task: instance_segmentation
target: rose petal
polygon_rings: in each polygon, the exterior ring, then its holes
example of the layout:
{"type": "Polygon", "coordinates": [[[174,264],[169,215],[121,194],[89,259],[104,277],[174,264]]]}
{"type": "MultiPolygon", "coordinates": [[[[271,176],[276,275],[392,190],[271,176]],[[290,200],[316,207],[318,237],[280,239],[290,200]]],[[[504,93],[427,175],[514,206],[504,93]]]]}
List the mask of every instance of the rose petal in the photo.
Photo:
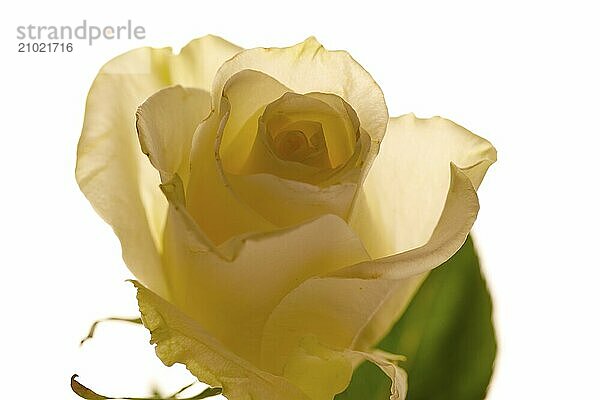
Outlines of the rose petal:
{"type": "Polygon", "coordinates": [[[265,326],[261,351],[261,364],[270,372],[277,374],[282,372],[287,360],[301,343],[302,337],[313,336],[322,344],[334,348],[341,348],[359,350],[368,350],[390,327],[408,303],[418,282],[413,280],[396,281],[392,280],[369,280],[350,278],[326,277],[316,277],[306,281],[287,295],[277,306],[271,314],[265,326]]]}
{"type": "Polygon", "coordinates": [[[453,162],[470,178],[474,189],[478,187],[487,169],[496,160],[496,152],[490,143],[450,121],[441,118],[417,119],[412,113],[404,116],[391,119],[379,153],[372,166],[357,198],[350,220],[351,226],[357,231],[373,259],[400,253],[424,245],[428,240],[437,224],[446,200],[450,179],[449,163],[453,162]]]}
{"type": "Polygon", "coordinates": [[[225,171],[235,175],[246,175],[267,173],[286,179],[304,182],[323,187],[335,183],[351,180],[357,182],[371,146],[369,136],[360,129],[354,112],[350,106],[344,103],[348,108],[339,105],[344,101],[336,95],[313,92],[302,95],[287,92],[252,116],[254,130],[258,124],[257,132],[243,132],[252,138],[245,144],[251,149],[237,152],[245,157],[237,169],[227,165],[224,159],[225,171]],[[291,157],[281,148],[277,149],[277,135],[271,134],[286,131],[303,131],[307,151],[305,159],[291,157]]]}
{"type": "Polygon", "coordinates": [[[269,367],[269,371],[276,373],[283,367],[282,360],[295,349],[300,337],[310,334],[316,336],[319,341],[329,346],[365,350],[377,343],[389,329],[391,325],[401,314],[422,281],[426,272],[438,266],[451,257],[464,242],[476,217],[478,206],[476,193],[469,178],[455,166],[451,165],[452,177],[446,205],[439,222],[429,242],[421,248],[378,260],[367,261],[310,279],[288,294],[274,310],[265,326],[262,349],[262,359],[269,367]],[[270,354],[279,354],[275,358],[270,354]]]}
{"type": "Polygon", "coordinates": [[[381,89],[369,74],[346,51],[330,51],[325,49],[313,36],[303,42],[291,47],[283,48],[257,48],[241,52],[223,65],[216,76],[212,92],[215,109],[219,107],[218,100],[226,83],[234,74],[247,69],[260,71],[271,76],[296,93],[320,92],[337,94],[355,109],[362,126],[369,134],[374,141],[380,141],[383,137],[388,120],[387,108],[381,89]]]}
{"type": "MultiPolygon", "coordinates": [[[[442,188],[446,174],[441,173],[437,177],[432,175],[440,157],[460,162],[463,168],[450,163],[450,186],[443,198],[445,203],[431,235],[426,239],[427,243],[413,250],[348,267],[329,275],[338,277],[368,279],[394,279],[403,284],[398,290],[406,293],[408,297],[404,298],[400,294],[390,296],[372,316],[369,321],[355,339],[356,348],[366,348],[378,342],[389,329],[389,321],[394,321],[399,315],[397,310],[403,310],[429,270],[448,260],[463,244],[475,220],[479,207],[475,189],[480,183],[487,169],[495,159],[495,149],[487,142],[449,121],[438,118],[427,120],[416,120],[413,115],[391,120],[389,133],[384,141],[382,151],[367,178],[365,189],[377,189],[376,193],[387,193],[391,211],[387,218],[391,219],[401,211],[401,205],[393,204],[394,195],[401,199],[400,193],[413,199],[416,209],[429,199],[418,196],[421,185],[431,190],[436,183],[442,188]],[[405,171],[405,163],[418,163],[418,154],[433,153],[430,160],[411,174],[396,176],[389,171],[405,171]],[[456,140],[456,144],[446,143],[442,148],[431,146],[427,149],[427,144],[436,143],[435,136],[445,134],[447,141],[456,140]],[[380,178],[379,186],[375,186],[373,177],[380,178]],[[385,175],[399,183],[384,180],[385,175]],[[403,149],[414,148],[414,154],[403,149]],[[400,140],[407,135],[413,140],[400,140]],[[426,177],[420,178],[420,173],[426,177]]],[[[407,235],[419,231],[419,220],[413,220],[414,231],[399,222],[394,225],[382,217],[388,229],[399,229],[403,227],[407,235]]],[[[383,246],[373,246],[374,241],[366,238],[371,255],[382,249],[390,251],[383,246]]],[[[358,229],[363,239],[373,231],[358,229]]],[[[412,220],[404,219],[406,225],[412,220]]]]}
{"type": "Polygon", "coordinates": [[[229,176],[228,179],[236,193],[250,206],[275,225],[279,227],[284,227],[302,223],[325,214],[334,214],[346,220],[357,185],[353,183],[342,183],[321,188],[321,187],[302,182],[284,179],[270,174],[255,174],[243,176],[229,176]]]}
{"type": "MultiPolygon", "coordinates": [[[[231,77],[223,89],[224,105],[221,109],[222,121],[215,139],[220,157],[216,165],[228,193],[228,207],[222,207],[223,200],[213,201],[204,197],[221,198],[210,192],[205,171],[194,173],[188,206],[201,225],[211,232],[211,226],[219,227],[210,234],[217,244],[233,236],[262,230],[261,225],[249,223],[242,224],[244,212],[234,211],[247,205],[276,227],[284,227],[304,222],[309,219],[330,213],[346,218],[355,191],[358,172],[352,173],[362,165],[364,137],[353,146],[358,154],[346,158],[344,165],[323,171],[316,167],[279,159],[268,146],[265,135],[260,129],[260,120],[275,103],[282,106],[276,110],[291,118],[321,121],[326,127],[324,140],[330,142],[324,150],[336,148],[335,133],[340,132],[340,140],[351,134],[356,143],[359,125],[355,112],[340,98],[332,94],[312,93],[301,95],[290,93],[290,89],[266,74],[252,70],[244,70],[231,77]],[[327,184],[322,187],[290,180],[309,175],[319,182],[327,184]],[[228,119],[223,114],[225,110],[229,110],[228,119]],[[234,199],[239,199],[243,204],[235,204],[234,199]],[[327,183],[335,178],[336,184],[327,183]],[[203,195],[199,189],[206,187],[203,195]]],[[[205,149],[195,145],[195,151],[206,154],[195,159],[200,162],[208,157],[205,149]]],[[[341,150],[346,150],[347,141],[342,139],[341,150]]]]}
{"type": "Polygon", "coordinates": [[[265,234],[248,236],[235,246],[235,257],[231,262],[206,246],[183,208],[171,207],[165,231],[165,252],[164,257],[170,285],[178,289],[173,295],[173,303],[199,322],[208,331],[241,357],[258,362],[264,325],[275,306],[292,290],[310,277],[360,262],[368,257],[360,241],[343,220],[336,216],[326,215],[302,225],[265,234]]]}
{"type": "Polygon", "coordinates": [[[428,274],[425,273],[399,280],[395,280],[395,285],[390,287],[389,291],[386,292],[386,297],[382,300],[377,309],[373,310],[365,323],[353,338],[352,348],[365,351],[371,348],[381,341],[389,331],[395,322],[401,317],[413,298],[414,295],[424,281],[428,274]]]}
{"type": "Polygon", "coordinates": [[[243,70],[231,77],[224,88],[222,94],[228,101],[230,114],[222,133],[222,138],[220,142],[219,152],[223,162],[224,169],[229,172],[236,172],[242,170],[255,141],[258,129],[258,120],[267,105],[291,90],[275,79],[259,71],[243,70]]]}
{"type": "MultiPolygon", "coordinates": [[[[452,256],[464,242],[476,217],[478,206],[476,194],[468,177],[455,166],[451,165],[452,178],[446,204],[439,222],[429,242],[425,245],[417,249],[378,260],[368,261],[332,272],[320,280],[311,279],[288,295],[274,311],[265,329],[265,338],[286,335],[295,330],[316,335],[322,342],[332,346],[347,346],[350,342],[352,348],[362,350],[367,349],[377,343],[387,332],[392,324],[401,314],[424,278],[427,271],[440,265],[452,256]],[[285,322],[288,315],[301,315],[314,312],[318,304],[318,317],[315,315],[296,317],[300,320],[311,322],[303,327],[288,327],[286,332],[280,331],[294,321],[285,322]],[[360,300],[348,304],[342,303],[329,293],[344,293],[341,297],[355,298],[357,292],[361,293],[360,300]]],[[[263,345],[263,352],[268,352],[268,345],[263,345]]],[[[285,348],[278,347],[278,352],[285,352],[285,348]]],[[[293,335],[286,342],[293,340],[293,335]]]]}
{"type": "Polygon", "coordinates": [[[149,96],[160,89],[177,83],[207,89],[218,66],[242,49],[216,37],[208,36],[191,42],[177,55],[173,55],[170,48],[157,49],[145,48],[136,49],[115,58],[102,67],[91,88],[87,100],[84,124],[78,147],[76,175],[80,188],[104,220],[112,226],[122,244],[124,260],[135,276],[162,295],[167,295],[159,254],[162,242],[160,238],[166,213],[167,203],[157,186],[160,182],[158,174],[140,150],[136,135],[134,115],[137,107],[149,96]]]}
{"type": "Polygon", "coordinates": [[[229,103],[224,99],[224,105],[221,109],[222,115],[214,112],[204,121],[200,124],[194,136],[191,157],[191,170],[189,184],[186,190],[187,199],[186,206],[190,214],[198,224],[198,226],[215,245],[219,245],[229,239],[242,234],[270,231],[277,228],[239,199],[232,190],[226,178],[218,152],[219,141],[229,116],[229,103]]]}
{"type": "Polygon", "coordinates": [[[314,336],[305,336],[286,364],[282,375],[301,389],[313,400],[332,400],[336,394],[341,392],[349,385],[353,370],[353,355],[343,351],[336,351],[319,343],[314,336]]]}
{"type": "MultiPolygon", "coordinates": [[[[255,154],[264,147],[252,145],[261,141],[256,136],[258,118],[268,104],[287,89],[270,77],[256,71],[244,71],[232,77],[225,90],[220,113],[214,112],[200,124],[193,140],[190,182],[186,188],[187,194],[186,206],[200,228],[215,245],[220,245],[230,239],[240,235],[264,232],[302,222],[325,213],[332,213],[346,217],[354,188],[344,180],[351,176],[364,157],[364,143],[357,143],[357,152],[345,164],[319,178],[322,182],[333,177],[328,176],[334,174],[339,184],[329,189],[316,189],[303,194],[300,189],[308,188],[299,183],[280,184],[284,181],[277,178],[254,178],[264,185],[254,188],[247,183],[254,179],[249,176],[238,176],[228,173],[237,161],[248,165],[244,157],[250,155],[259,157],[263,164],[274,160],[265,154],[255,154]],[[272,210],[278,215],[271,215],[265,208],[265,202],[260,200],[262,189],[272,189],[275,197],[266,201],[272,205],[277,199],[297,205],[291,212],[284,212],[281,207],[272,210]],[[237,136],[230,140],[230,148],[236,148],[236,153],[232,154],[228,166],[226,160],[228,156],[221,151],[225,138],[236,132],[237,136]],[[246,93],[257,93],[253,98],[256,103],[249,106],[244,102],[246,93]],[[334,192],[343,197],[339,207],[332,207],[334,192]],[[230,99],[239,107],[234,109],[229,103],[230,99]],[[304,207],[303,200],[311,201],[311,205],[304,207]],[[292,187],[296,190],[291,192],[284,191],[292,187]],[[282,213],[289,217],[281,220],[282,213]],[[246,123],[240,123],[246,118],[246,123]]],[[[330,112],[335,112],[333,108],[321,100],[328,97],[311,92],[330,112]]],[[[291,171],[287,163],[274,164],[274,169],[286,172],[291,171]]],[[[344,108],[345,115],[350,113],[344,108]]]]}
{"type": "Polygon", "coordinates": [[[298,129],[310,131],[311,129],[307,124],[308,120],[312,123],[316,122],[321,134],[320,144],[325,151],[327,162],[323,164],[331,168],[335,168],[347,162],[355,150],[359,132],[359,124],[355,113],[351,106],[343,107],[344,101],[339,97],[332,94],[313,92],[305,94],[286,93],[267,107],[262,117],[265,128],[262,133],[268,138],[274,140],[271,134],[278,130],[293,129],[288,127],[294,126],[298,129]]]}
{"type": "Polygon", "coordinates": [[[171,78],[172,84],[179,84],[183,86],[199,88],[210,92],[217,72],[224,62],[244,49],[216,36],[208,35],[203,37],[193,40],[184,47],[179,54],[172,56],[169,68],[169,74],[171,78]]]}
{"type": "Polygon", "coordinates": [[[189,161],[191,149],[192,137],[199,123],[210,114],[210,94],[204,90],[192,88],[184,88],[178,85],[160,90],[147,99],[138,109],[136,115],[136,125],[142,151],[147,154],[152,164],[161,174],[163,183],[170,180],[174,174],[178,174],[186,186],[189,175],[190,165],[189,161]]]}
{"type": "Polygon", "coordinates": [[[133,282],[138,292],[137,296],[143,323],[151,333],[151,343],[156,344],[155,352],[165,365],[170,366],[176,363],[183,363],[190,372],[200,380],[214,387],[222,387],[224,395],[231,400],[245,400],[251,398],[266,400],[313,400],[285,378],[273,375],[259,369],[250,363],[234,354],[204,330],[202,326],[175,307],[137,282],[133,282]]]}
{"type": "Polygon", "coordinates": [[[415,249],[408,251],[347,267],[332,273],[331,276],[366,279],[402,279],[421,274],[444,263],[462,246],[476,218],[479,208],[478,198],[472,183],[466,174],[454,164],[450,164],[451,177],[450,185],[443,210],[435,228],[427,243],[415,249]]]}
{"type": "Polygon", "coordinates": [[[284,368],[283,375],[306,393],[313,400],[331,400],[337,394],[346,389],[350,382],[353,371],[353,365],[357,366],[364,361],[368,361],[379,367],[391,380],[390,393],[390,400],[405,400],[407,393],[407,373],[394,363],[398,360],[403,360],[405,357],[378,350],[360,351],[345,349],[335,349],[322,344],[312,335],[303,336],[294,352],[287,361],[284,368]]]}

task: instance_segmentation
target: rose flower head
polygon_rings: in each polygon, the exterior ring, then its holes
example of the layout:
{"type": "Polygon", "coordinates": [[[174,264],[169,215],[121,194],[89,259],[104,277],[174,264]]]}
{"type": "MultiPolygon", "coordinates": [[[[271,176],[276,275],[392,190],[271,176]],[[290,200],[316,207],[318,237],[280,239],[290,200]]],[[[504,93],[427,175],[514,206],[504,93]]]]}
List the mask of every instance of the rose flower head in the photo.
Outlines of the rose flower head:
{"type": "Polygon", "coordinates": [[[390,118],[380,86],[346,51],[328,51],[312,37],[292,47],[243,49],[215,36],[194,39],[176,55],[170,49],[139,48],[112,59],[101,69],[90,90],[78,150],[76,177],[83,193],[120,239],[124,260],[135,277],[143,323],[150,330],[158,357],[167,365],[182,363],[202,382],[221,387],[228,399],[293,400],[329,400],[348,386],[354,369],[364,360],[378,365],[391,379],[391,399],[403,399],[406,394],[406,373],[395,364],[392,355],[373,349],[404,310],[428,272],[450,258],[465,241],[478,213],[477,189],[497,154],[490,143],[456,124],[443,118],[420,119],[411,114],[390,118]]]}

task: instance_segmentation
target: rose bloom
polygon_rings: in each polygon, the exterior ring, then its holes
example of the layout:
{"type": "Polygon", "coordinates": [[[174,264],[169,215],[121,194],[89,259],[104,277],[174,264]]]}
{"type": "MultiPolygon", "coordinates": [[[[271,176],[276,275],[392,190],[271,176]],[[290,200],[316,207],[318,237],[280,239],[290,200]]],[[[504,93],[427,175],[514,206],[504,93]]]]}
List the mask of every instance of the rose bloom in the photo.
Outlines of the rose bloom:
{"type": "Polygon", "coordinates": [[[120,238],[125,262],[135,276],[142,319],[156,345],[156,354],[165,364],[182,363],[201,381],[220,387],[229,399],[328,400],[346,388],[357,365],[365,360],[377,364],[391,379],[391,400],[406,396],[406,373],[394,364],[394,356],[373,349],[402,313],[428,272],[450,258],[463,245],[479,210],[476,191],[488,167],[497,159],[490,142],[443,118],[420,119],[411,114],[390,118],[382,91],[370,75],[346,52],[325,50],[314,37],[289,48],[242,49],[218,37],[208,36],[192,41],[176,55],[169,49],[139,48],[111,60],[100,71],[89,92],[77,160],[76,177],[83,193],[120,238]]]}

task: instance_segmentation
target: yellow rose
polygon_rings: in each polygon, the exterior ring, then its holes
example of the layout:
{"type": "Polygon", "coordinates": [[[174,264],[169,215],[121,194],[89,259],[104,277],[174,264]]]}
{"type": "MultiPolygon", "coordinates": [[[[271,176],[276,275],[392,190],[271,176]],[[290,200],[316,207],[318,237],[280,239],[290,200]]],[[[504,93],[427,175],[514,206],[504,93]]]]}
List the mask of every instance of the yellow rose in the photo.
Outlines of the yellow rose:
{"type": "Polygon", "coordinates": [[[347,387],[354,368],[365,359],[378,365],[392,380],[391,399],[403,399],[406,393],[405,373],[393,363],[393,356],[372,349],[402,312],[428,271],[450,258],[464,242],[478,213],[477,189],[489,165],[495,161],[495,150],[488,142],[444,118],[420,119],[411,114],[390,119],[381,89],[370,76],[347,52],[325,50],[313,37],[293,47],[245,50],[212,35],[191,41],[178,55],[166,49],[140,48],[122,55],[104,65],[89,91],[82,135],[79,143],[76,174],[80,187],[100,215],[110,224],[121,241],[124,260],[138,280],[138,299],[144,323],[151,332],[157,355],[165,364],[182,363],[200,380],[221,388],[229,399],[291,400],[296,399],[329,400],[347,387]]]}

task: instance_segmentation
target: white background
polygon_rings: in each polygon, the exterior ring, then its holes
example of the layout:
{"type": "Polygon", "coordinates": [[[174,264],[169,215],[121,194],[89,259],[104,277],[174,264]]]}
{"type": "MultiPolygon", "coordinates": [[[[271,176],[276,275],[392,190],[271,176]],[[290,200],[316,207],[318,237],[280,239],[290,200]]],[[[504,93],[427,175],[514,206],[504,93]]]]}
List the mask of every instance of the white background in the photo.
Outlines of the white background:
{"type": "Polygon", "coordinates": [[[328,48],[346,49],[372,74],[384,90],[391,116],[413,111],[420,117],[443,115],[494,142],[500,157],[480,189],[481,211],[474,231],[494,299],[500,350],[488,399],[599,399],[598,379],[600,354],[598,317],[600,270],[598,250],[598,175],[600,80],[598,12],[590,2],[536,3],[519,1],[405,2],[254,1],[136,2],[92,2],[19,2],[1,12],[2,63],[0,165],[1,304],[0,337],[2,368],[1,398],[28,398],[75,399],[67,385],[71,373],[80,373],[82,382],[105,394],[143,396],[150,380],[172,389],[193,380],[181,368],[167,369],[155,358],[146,333],[141,327],[118,324],[101,326],[94,341],[78,346],[92,320],[111,315],[136,315],[134,292],[124,280],[130,276],[121,259],[118,241],[78,190],[74,178],[75,150],[82,122],[86,92],[100,66],[115,55],[141,45],[180,47],[194,37],[214,32],[243,47],[291,45],[313,34],[328,48]],[[147,29],[147,40],[99,41],[92,46],[77,41],[73,54],[17,54],[16,25],[79,25],[84,18],[94,25],[121,25],[129,19],[147,29]]]}

